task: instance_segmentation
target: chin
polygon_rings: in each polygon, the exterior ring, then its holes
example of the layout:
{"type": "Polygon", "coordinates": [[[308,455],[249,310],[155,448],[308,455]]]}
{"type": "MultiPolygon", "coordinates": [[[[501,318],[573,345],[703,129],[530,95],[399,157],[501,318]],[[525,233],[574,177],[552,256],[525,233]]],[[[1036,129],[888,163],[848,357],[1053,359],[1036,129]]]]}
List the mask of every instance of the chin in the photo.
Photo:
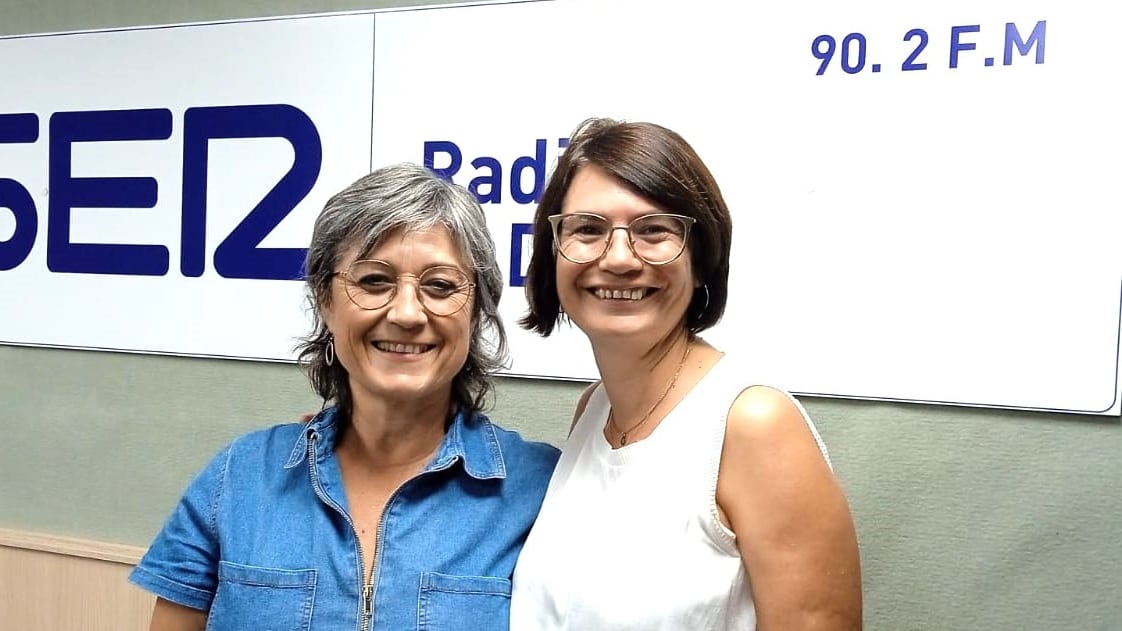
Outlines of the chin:
{"type": "Polygon", "coordinates": [[[389,376],[382,375],[373,380],[373,386],[372,391],[390,399],[399,400],[406,400],[431,396],[433,389],[431,380],[424,376],[409,376],[405,375],[389,376]]]}
{"type": "Polygon", "coordinates": [[[627,316],[629,317],[595,317],[583,324],[576,324],[589,338],[630,336],[641,335],[651,331],[660,324],[648,317],[627,316]]]}

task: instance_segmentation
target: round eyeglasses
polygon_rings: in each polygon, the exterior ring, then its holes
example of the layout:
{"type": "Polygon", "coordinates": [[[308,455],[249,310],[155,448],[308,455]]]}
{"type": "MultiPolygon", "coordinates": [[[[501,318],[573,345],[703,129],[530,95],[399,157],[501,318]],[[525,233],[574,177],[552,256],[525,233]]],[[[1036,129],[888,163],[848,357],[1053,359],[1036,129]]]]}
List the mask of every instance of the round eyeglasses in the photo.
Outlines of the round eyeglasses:
{"type": "Polygon", "coordinates": [[[598,260],[606,253],[615,230],[624,230],[627,235],[629,247],[636,257],[651,265],[664,265],[675,261],[684,250],[690,230],[696,219],[682,215],[658,213],[637,217],[625,226],[613,226],[607,218],[591,213],[572,213],[549,216],[548,220],[552,226],[555,248],[568,262],[583,264],[598,260]]]}
{"type": "Polygon", "coordinates": [[[416,296],[425,310],[436,316],[450,316],[461,310],[470,300],[475,285],[459,268],[448,266],[435,266],[427,268],[419,275],[399,273],[389,263],[378,260],[359,260],[352,263],[345,271],[332,274],[343,279],[347,295],[354,304],[363,310],[376,310],[384,307],[392,301],[406,279],[412,279],[416,296]]]}

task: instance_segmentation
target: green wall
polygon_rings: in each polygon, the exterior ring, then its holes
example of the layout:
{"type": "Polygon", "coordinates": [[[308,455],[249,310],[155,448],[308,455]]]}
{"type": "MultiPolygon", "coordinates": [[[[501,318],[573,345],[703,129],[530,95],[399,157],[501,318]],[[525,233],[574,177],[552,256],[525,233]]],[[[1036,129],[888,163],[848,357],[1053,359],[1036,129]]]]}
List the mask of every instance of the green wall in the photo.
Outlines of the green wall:
{"type": "MultiPolygon", "coordinates": [[[[875,631],[936,630],[1122,630],[1122,492],[1122,429],[1119,419],[808,398],[805,402],[820,428],[852,501],[862,549],[867,629],[875,631]]],[[[319,406],[293,365],[0,346],[0,408],[5,436],[0,441],[0,527],[140,545],[152,538],[192,474],[228,439],[250,429],[290,419],[319,406]]],[[[427,4],[431,2],[329,2],[325,0],[153,2],[143,0],[33,1],[0,0],[0,35],[427,4]]],[[[501,379],[493,417],[533,437],[560,443],[581,384],[515,379],[501,379]]]]}

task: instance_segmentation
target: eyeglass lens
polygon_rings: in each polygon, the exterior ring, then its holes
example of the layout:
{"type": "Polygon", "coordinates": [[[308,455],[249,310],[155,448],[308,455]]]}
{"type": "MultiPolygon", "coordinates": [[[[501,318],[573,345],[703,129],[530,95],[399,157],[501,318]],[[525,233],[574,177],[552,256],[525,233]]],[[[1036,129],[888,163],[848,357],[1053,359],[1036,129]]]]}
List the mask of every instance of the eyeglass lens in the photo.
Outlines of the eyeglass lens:
{"type": "MultiPolygon", "coordinates": [[[[631,222],[627,228],[628,237],[634,253],[646,262],[653,264],[667,263],[677,258],[684,249],[690,224],[689,218],[670,214],[652,214],[640,217],[631,222]]],[[[594,214],[575,213],[556,217],[555,234],[559,251],[569,260],[579,264],[599,259],[608,249],[613,226],[607,219],[594,214]]]]}
{"type": "Polygon", "coordinates": [[[450,315],[462,309],[470,297],[471,284],[466,275],[457,268],[445,266],[430,267],[417,276],[410,274],[398,274],[392,266],[385,262],[372,260],[359,260],[350,266],[346,274],[348,295],[358,307],[369,310],[379,309],[390,303],[406,278],[412,278],[415,285],[416,296],[427,310],[436,315],[450,315]]]}

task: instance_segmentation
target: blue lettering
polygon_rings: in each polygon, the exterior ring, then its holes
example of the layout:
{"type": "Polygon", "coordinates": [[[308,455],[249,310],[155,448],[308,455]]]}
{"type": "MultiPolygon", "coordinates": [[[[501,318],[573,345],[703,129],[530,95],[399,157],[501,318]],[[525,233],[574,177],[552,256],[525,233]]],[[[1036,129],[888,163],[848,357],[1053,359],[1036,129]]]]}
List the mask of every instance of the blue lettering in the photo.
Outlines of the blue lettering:
{"type": "Polygon", "coordinates": [[[1037,22],[1027,41],[1022,39],[1018,29],[1014,23],[1007,23],[1005,41],[1003,64],[1007,66],[1012,63],[1014,46],[1022,57],[1028,54],[1033,45],[1036,45],[1035,64],[1044,64],[1046,21],[1037,22]]]}
{"type": "Polygon", "coordinates": [[[475,196],[480,204],[495,203],[501,203],[502,181],[502,166],[496,158],[484,156],[472,160],[471,165],[478,170],[486,167],[491,172],[486,176],[477,176],[471,180],[467,187],[475,196]],[[484,186],[488,187],[489,192],[485,195],[480,189],[484,186]]]}
{"type": "Polygon", "coordinates": [[[304,112],[289,104],[190,108],[184,116],[183,186],[180,268],[185,276],[200,276],[204,270],[206,219],[208,141],[216,139],[283,138],[291,143],[295,155],[292,167],[214,251],[214,265],[217,273],[228,278],[284,280],[302,279],[306,248],[258,248],[261,242],[308,194],[317,180],[322,162],[322,146],[316,126],[304,112]]]}
{"type": "MultiPolygon", "coordinates": [[[[547,172],[547,140],[538,138],[535,142],[535,150],[533,156],[519,156],[511,163],[509,192],[513,201],[519,204],[537,203],[543,191],[547,172]],[[524,175],[529,170],[533,180],[530,189],[526,191],[524,175]]],[[[481,204],[498,204],[502,202],[504,167],[498,158],[484,155],[471,160],[470,165],[477,171],[466,186],[481,204]]],[[[423,141],[423,164],[438,176],[451,182],[463,165],[463,154],[459,146],[451,141],[423,141]]],[[[557,148],[564,150],[569,144],[569,138],[558,138],[557,148]]]]}
{"type": "Polygon", "coordinates": [[[49,189],[47,243],[47,266],[54,272],[163,276],[169,269],[168,249],[161,245],[71,243],[70,238],[70,214],[73,208],[153,208],[159,195],[156,179],[145,177],[117,178],[72,178],[72,145],[77,142],[160,140],[169,138],[172,130],[172,114],[166,109],[134,110],[63,112],[53,114],[50,120],[49,155],[49,189]]]}
{"type": "Polygon", "coordinates": [[[959,51],[976,50],[976,44],[971,42],[961,42],[960,39],[963,34],[968,33],[976,33],[980,31],[980,25],[969,25],[965,26],[953,26],[951,30],[951,37],[949,67],[953,69],[958,67],[959,51]]]}
{"type": "Polygon", "coordinates": [[[423,163],[425,167],[431,170],[439,177],[451,181],[462,165],[462,154],[458,146],[450,141],[425,141],[423,145],[423,163]],[[449,157],[449,165],[445,167],[436,167],[436,156],[441,152],[449,157]]]}
{"type": "Polygon", "coordinates": [[[524,237],[533,233],[532,224],[528,223],[513,223],[511,233],[510,263],[509,270],[510,286],[515,287],[523,287],[525,284],[525,277],[522,273],[523,245],[524,237]]]}
{"type": "Polygon", "coordinates": [[[511,196],[516,203],[523,204],[536,203],[539,198],[544,187],[546,167],[546,140],[538,139],[535,143],[535,157],[523,156],[518,158],[513,162],[510,184],[511,196]],[[533,177],[533,188],[527,193],[522,188],[522,173],[527,168],[531,169],[533,177]]]}
{"type": "MultiPolygon", "coordinates": [[[[0,178],[0,208],[6,208],[12,213],[15,223],[14,234],[6,241],[0,242],[0,271],[10,270],[20,265],[30,253],[34,245],[38,229],[38,217],[34,201],[29,192],[17,181],[7,178],[0,178]]],[[[23,143],[33,143],[38,139],[39,127],[39,118],[34,114],[0,114],[0,144],[23,143]]]]}

